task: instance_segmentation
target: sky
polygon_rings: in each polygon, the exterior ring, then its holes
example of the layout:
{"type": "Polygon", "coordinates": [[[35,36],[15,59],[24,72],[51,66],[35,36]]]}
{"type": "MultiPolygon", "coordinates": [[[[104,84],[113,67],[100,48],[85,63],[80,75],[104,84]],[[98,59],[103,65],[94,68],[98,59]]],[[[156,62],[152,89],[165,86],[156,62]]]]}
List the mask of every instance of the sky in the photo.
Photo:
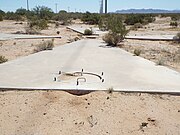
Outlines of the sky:
{"type": "MultiPolygon", "coordinates": [[[[46,6],[50,8],[55,12],[56,8],[56,2],[57,4],[58,11],[60,10],[64,10],[74,12],[74,11],[83,12],[89,11],[90,12],[99,12],[100,6],[100,0],[29,0],[29,5],[31,10],[33,8],[38,5],[43,6],[41,5],[46,6]]],[[[114,12],[117,10],[128,9],[132,8],[137,9],[143,8],[148,9],[146,8],[163,9],[173,10],[176,9],[180,9],[180,0],[108,0],[108,12],[114,12]]],[[[8,11],[14,11],[19,8],[26,8],[26,1],[28,0],[0,0],[0,9],[7,12],[8,11]]]]}

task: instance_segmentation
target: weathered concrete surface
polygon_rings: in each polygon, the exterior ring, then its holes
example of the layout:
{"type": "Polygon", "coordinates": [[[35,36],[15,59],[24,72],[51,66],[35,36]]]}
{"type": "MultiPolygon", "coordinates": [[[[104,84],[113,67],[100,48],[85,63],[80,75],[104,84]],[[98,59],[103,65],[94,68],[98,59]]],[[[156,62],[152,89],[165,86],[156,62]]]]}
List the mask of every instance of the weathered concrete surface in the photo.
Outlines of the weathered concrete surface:
{"type": "MultiPolygon", "coordinates": [[[[174,35],[150,35],[142,36],[138,35],[140,36],[134,36],[130,35],[125,37],[127,39],[142,40],[152,40],[156,41],[160,40],[165,41],[173,41],[174,39],[173,40],[174,35]]],[[[76,32],[83,34],[84,34],[84,30],[87,29],[91,29],[87,26],[88,27],[83,26],[85,27],[75,26],[68,26],[67,28],[71,29],[76,32]]],[[[93,31],[95,35],[102,35],[108,33],[107,31],[100,31],[99,28],[92,28],[93,31]]]]}
{"type": "Polygon", "coordinates": [[[102,31],[98,29],[100,28],[93,28],[95,27],[91,28],[88,26],[68,26],[67,28],[72,30],[78,33],[83,34],[85,33],[83,32],[87,29],[92,29],[93,33],[93,35],[101,35],[107,33],[107,31],[102,31]]]}
{"type": "Polygon", "coordinates": [[[152,62],[136,56],[118,48],[114,48],[108,47],[100,40],[83,40],[55,48],[53,51],[46,51],[35,54],[12,61],[0,65],[0,88],[15,88],[50,89],[57,89],[90,90],[105,90],[112,87],[116,90],[131,91],[161,92],[180,92],[180,73],[177,72],[162,66],[157,66],[152,62]],[[102,72],[104,72],[103,79],[105,80],[104,83],[96,76],[87,75],[83,76],[86,78],[87,82],[82,82],[77,86],[77,77],[64,78],[63,80],[54,82],[54,77],[59,77],[58,72],[61,71],[65,72],[72,73],[76,71],[80,71],[84,68],[84,72],[88,72],[95,73],[101,75],[102,72]]]}
{"type": "Polygon", "coordinates": [[[152,40],[156,41],[160,40],[165,41],[173,41],[174,39],[173,40],[174,35],[150,35],[148,36],[126,36],[126,39],[130,39],[143,40],[152,40]]]}
{"type": "Polygon", "coordinates": [[[62,38],[59,36],[48,36],[36,35],[32,35],[18,34],[10,34],[0,33],[0,40],[4,40],[17,39],[36,39],[51,38],[62,38]]]}

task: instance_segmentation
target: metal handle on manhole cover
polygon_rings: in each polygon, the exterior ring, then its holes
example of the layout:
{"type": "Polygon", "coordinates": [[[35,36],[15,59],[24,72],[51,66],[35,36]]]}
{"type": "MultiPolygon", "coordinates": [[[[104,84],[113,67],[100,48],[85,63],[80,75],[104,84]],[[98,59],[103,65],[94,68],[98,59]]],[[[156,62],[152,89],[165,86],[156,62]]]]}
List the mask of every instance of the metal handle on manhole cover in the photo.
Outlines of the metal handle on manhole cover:
{"type": "Polygon", "coordinates": [[[84,80],[82,81],[86,82],[86,78],[82,77],[84,78],[77,78],[77,85],[79,85],[79,80],[84,80]]]}

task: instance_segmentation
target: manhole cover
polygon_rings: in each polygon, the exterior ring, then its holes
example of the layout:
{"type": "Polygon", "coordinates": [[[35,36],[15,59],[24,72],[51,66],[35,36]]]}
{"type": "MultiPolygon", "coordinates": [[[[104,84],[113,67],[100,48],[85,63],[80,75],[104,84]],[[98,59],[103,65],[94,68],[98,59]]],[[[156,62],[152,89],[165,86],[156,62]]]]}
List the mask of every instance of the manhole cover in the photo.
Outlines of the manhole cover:
{"type": "Polygon", "coordinates": [[[84,72],[83,68],[80,72],[65,72],[59,71],[58,76],[54,77],[54,80],[55,82],[66,83],[72,82],[77,85],[81,85],[87,83],[91,83],[95,82],[93,83],[101,82],[103,83],[104,82],[104,78],[103,77],[104,73],[102,71],[101,74],[94,73],[92,72],[84,72]]]}

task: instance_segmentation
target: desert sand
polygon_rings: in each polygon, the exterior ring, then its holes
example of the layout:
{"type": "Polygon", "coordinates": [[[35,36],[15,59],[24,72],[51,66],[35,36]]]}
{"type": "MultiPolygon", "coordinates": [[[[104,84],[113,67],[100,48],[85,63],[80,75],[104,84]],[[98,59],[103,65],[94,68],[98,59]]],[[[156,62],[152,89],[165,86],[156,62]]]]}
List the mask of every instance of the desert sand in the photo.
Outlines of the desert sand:
{"type": "MultiPolygon", "coordinates": [[[[34,51],[34,50],[38,44],[42,43],[44,41],[49,40],[51,39],[23,39],[21,40],[12,40],[0,41],[0,53],[1,55],[6,57],[9,61],[11,60],[18,59],[16,58],[27,56],[35,52],[34,51]]],[[[60,39],[54,39],[54,45],[56,46],[63,45],[67,43],[75,41],[74,40],[74,38],[76,38],[80,39],[81,37],[76,33],[68,29],[66,29],[66,26],[63,26],[61,25],[57,28],[56,29],[55,24],[49,24],[49,28],[46,30],[42,30],[41,33],[40,31],[41,35],[54,36],[62,36],[62,38],[60,39]],[[61,32],[59,33],[61,34],[57,34],[57,31],[61,32]]],[[[1,22],[0,23],[0,33],[8,33],[13,34],[17,32],[25,32],[26,26],[27,28],[27,23],[25,22],[19,22],[6,20],[1,22]]]]}
{"type": "Polygon", "coordinates": [[[94,135],[118,135],[122,134],[126,135],[128,134],[135,135],[139,134],[154,135],[180,135],[180,96],[142,94],[138,93],[134,94],[122,93],[95,92],[79,97],[65,92],[51,91],[46,92],[38,91],[31,92],[25,91],[14,91],[12,92],[0,92],[0,105],[1,109],[0,114],[0,134],[3,135],[85,135],[89,134],[94,135]]]}

